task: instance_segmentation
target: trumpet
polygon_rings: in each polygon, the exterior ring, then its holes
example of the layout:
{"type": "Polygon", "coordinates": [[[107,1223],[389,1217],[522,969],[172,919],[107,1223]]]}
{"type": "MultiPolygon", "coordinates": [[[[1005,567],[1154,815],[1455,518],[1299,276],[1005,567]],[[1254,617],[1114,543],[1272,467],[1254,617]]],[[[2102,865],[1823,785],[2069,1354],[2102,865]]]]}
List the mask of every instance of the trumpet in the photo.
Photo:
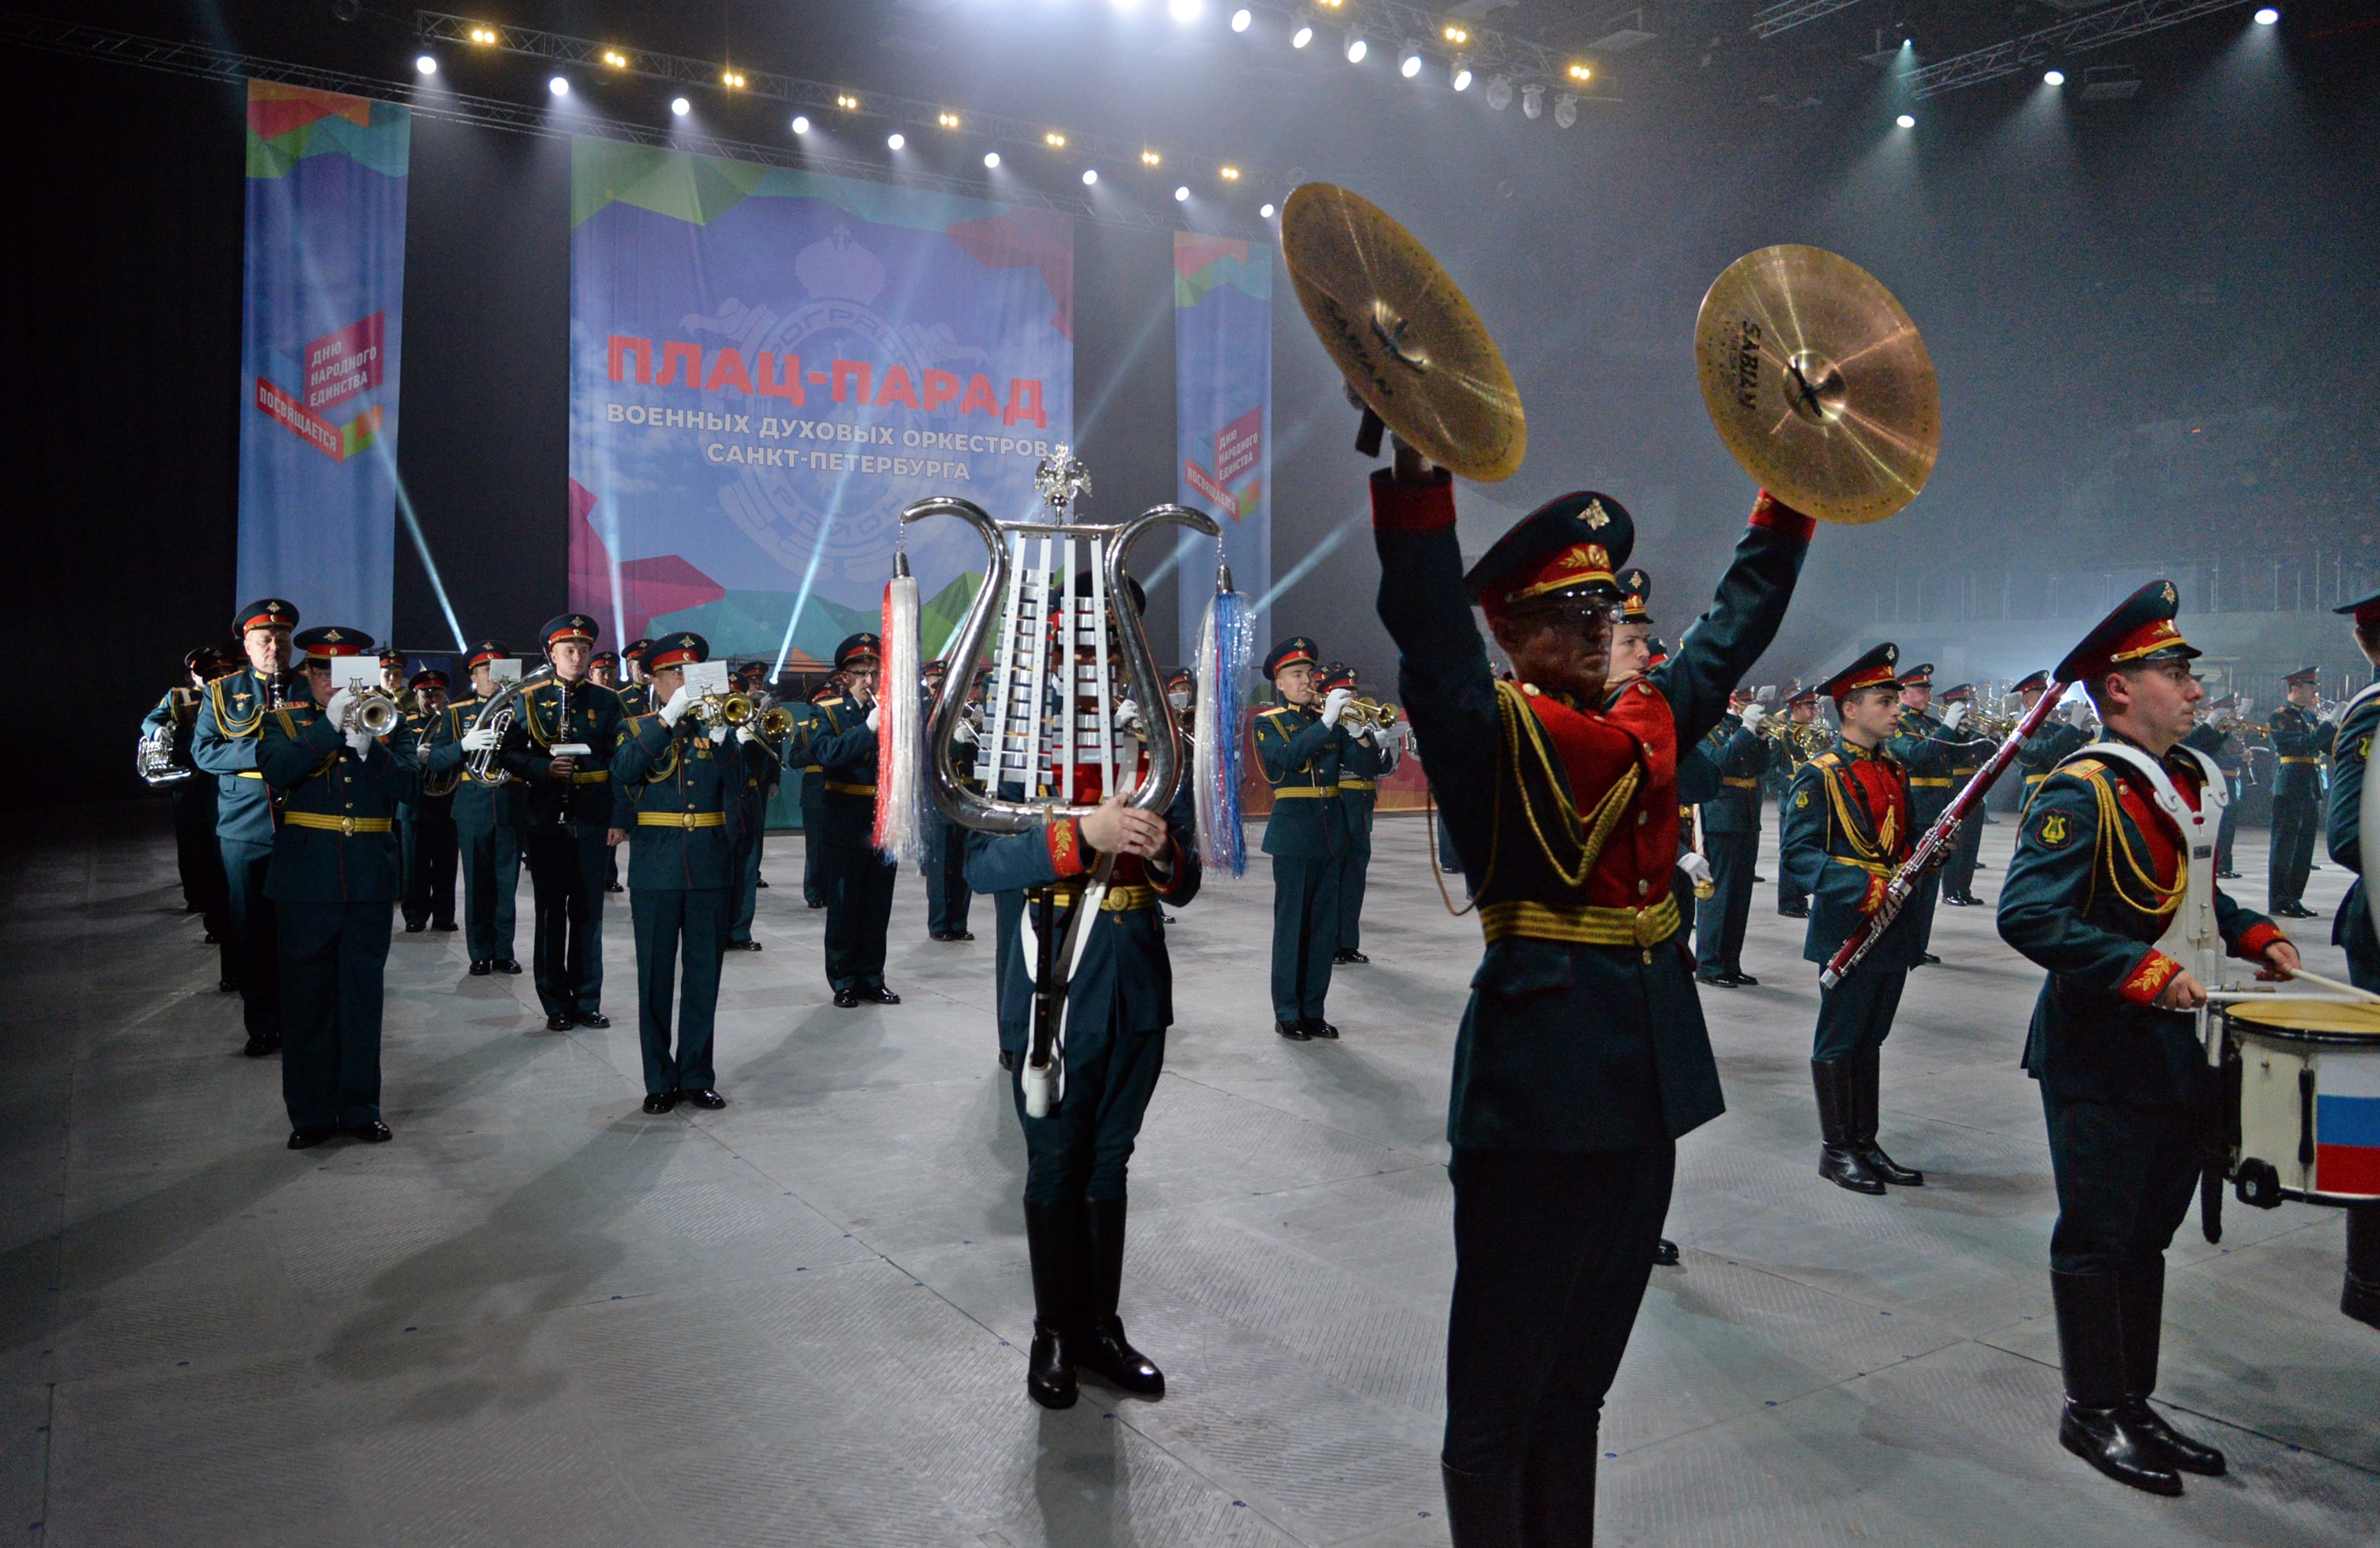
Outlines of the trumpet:
{"type": "Polygon", "coordinates": [[[762,710],[758,720],[757,733],[762,740],[771,744],[783,743],[792,735],[796,726],[792,711],[783,706],[772,702],[762,710]]]}
{"type": "Polygon", "coordinates": [[[361,728],[374,737],[385,735],[395,727],[400,718],[399,707],[391,696],[379,689],[362,689],[355,692],[343,718],[340,730],[344,732],[361,728]]]}
{"type": "Polygon", "coordinates": [[[1982,736],[2003,741],[2013,732],[2022,719],[2021,715],[1997,714],[1976,707],[1965,720],[1963,729],[1970,729],[1982,736]]]}
{"type": "Polygon", "coordinates": [[[696,700],[690,707],[690,712],[697,720],[706,725],[724,724],[733,727],[740,727],[752,720],[759,710],[752,695],[739,692],[729,692],[724,694],[707,695],[696,700]]]}
{"type": "Polygon", "coordinates": [[[1790,748],[1798,760],[1805,761],[1827,750],[1833,741],[1834,732],[1826,722],[1815,719],[1806,722],[1793,722],[1779,715],[1763,719],[1757,734],[1790,748]]]}
{"type": "Polygon", "coordinates": [[[1383,732],[1393,729],[1401,715],[1398,706],[1359,696],[1345,705],[1341,713],[1342,722],[1358,730],[1383,732]]]}

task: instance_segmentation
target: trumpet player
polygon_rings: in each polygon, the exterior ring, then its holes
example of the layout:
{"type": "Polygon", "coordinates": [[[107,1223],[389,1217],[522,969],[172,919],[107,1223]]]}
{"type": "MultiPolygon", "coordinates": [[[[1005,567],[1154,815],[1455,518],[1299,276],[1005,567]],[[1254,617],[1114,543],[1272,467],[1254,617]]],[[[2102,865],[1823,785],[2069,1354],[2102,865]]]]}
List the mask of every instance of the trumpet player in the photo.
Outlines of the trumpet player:
{"type": "MultiPolygon", "coordinates": [[[[1993,747],[1989,741],[1968,732],[1965,722],[1975,714],[1974,685],[1960,683],[1939,695],[1947,715],[1956,712],[1961,724],[1948,728],[1961,734],[1951,743],[1949,769],[1952,797],[1976,773],[1993,747]]],[[[1941,872],[1940,901],[1954,907],[1983,906],[1983,901],[1973,894],[1973,879],[1979,865],[1984,810],[1979,801],[1961,822],[1958,844],[1941,872]]]]}
{"type": "Polygon", "coordinates": [[[466,657],[472,695],[447,706],[437,720],[428,767],[430,776],[455,780],[452,809],[462,871],[464,927],[470,976],[517,975],[523,971],[516,954],[516,894],[527,816],[526,788],[491,761],[485,780],[473,772],[473,753],[493,754],[497,740],[493,730],[474,732],[471,728],[482,707],[501,691],[494,679],[494,663],[511,659],[503,642],[483,640],[466,657]]]}
{"type": "Polygon", "coordinates": [[[1729,988],[1755,986],[1759,980],[1742,970],[1741,951],[1747,923],[1759,845],[1762,787],[1774,743],[1760,733],[1767,712],[1749,688],[1739,687],[1730,694],[1729,715],[1715,725],[1698,745],[1717,774],[1717,785],[1699,804],[1704,856],[1710,868],[1713,894],[1707,905],[1696,910],[1697,981],[1729,988]]]}
{"type": "MultiPolygon", "coordinates": [[[[927,897],[929,938],[941,942],[962,942],[976,939],[967,925],[973,894],[965,880],[965,829],[935,809],[927,815],[927,851],[923,863],[927,897]]],[[[924,664],[922,675],[929,708],[944,685],[949,663],[939,658],[924,664]]],[[[970,762],[977,733],[973,726],[963,720],[962,762],[970,762]]]]}
{"type": "Polygon", "coordinates": [[[2239,776],[2244,767],[2245,746],[2233,730],[2238,701],[2236,695],[2228,695],[2200,706],[2197,722],[2181,744],[2204,754],[2215,762],[2226,786],[2226,800],[2216,846],[2215,866],[2217,879],[2238,879],[2233,865],[2233,841],[2241,791],[2239,776]]]}
{"type": "MultiPolygon", "coordinates": [[[[1933,664],[1925,662],[1902,673],[1899,681],[1900,708],[1888,747],[1906,773],[1911,797],[1910,832],[1922,835],[1948,805],[1952,796],[1951,760],[1961,739],[1955,734],[1966,710],[1954,706],[1940,719],[1931,713],[1933,664]]],[[[1916,954],[1912,966],[1937,964],[1941,960],[1929,949],[1932,925],[1941,888],[1941,873],[1937,869],[1925,877],[1906,908],[1916,954]]]]}
{"type": "Polygon", "coordinates": [[[2268,910],[2274,917],[2310,918],[2316,916],[2301,901],[2312,865],[2315,833],[2322,821],[2323,791],[2321,763],[2333,731],[2315,717],[2320,671],[2309,666],[2285,677],[2286,699],[2270,719],[2269,736],[2277,759],[2268,863],[2268,910]]]}
{"type": "MultiPolygon", "coordinates": [[[[1359,965],[1370,960],[1360,949],[1360,923],[1372,850],[1372,836],[1379,781],[1393,770],[1399,759],[1399,745],[1385,725],[1358,721],[1340,757],[1339,794],[1345,820],[1347,843],[1339,859],[1339,899],[1337,949],[1332,961],[1338,965],[1359,965]]],[[[1340,687],[1360,694],[1358,673],[1344,663],[1335,663],[1325,672],[1321,685],[1326,694],[1340,687]]]]}
{"type": "MultiPolygon", "coordinates": [[[[1786,733],[1780,740],[1784,755],[1775,764],[1780,840],[1794,782],[1811,755],[1806,749],[1816,741],[1809,728],[1819,725],[1819,695],[1816,688],[1797,688],[1790,693],[1785,703],[1786,733]]],[[[1796,882],[1780,862],[1778,877],[1778,912],[1780,916],[1806,920],[1809,916],[1809,896],[1806,889],[1796,882]]]]}
{"type": "Polygon", "coordinates": [[[213,646],[201,646],[185,655],[185,684],[168,690],[143,720],[141,734],[144,744],[170,732],[172,768],[188,773],[165,786],[174,806],[177,870],[187,912],[202,913],[207,943],[218,946],[221,956],[220,988],[227,993],[237,988],[225,904],[223,863],[216,838],[216,780],[199,774],[190,757],[199,710],[210,682],[237,669],[237,662],[213,646]]]}
{"type": "Polygon", "coordinates": [[[844,690],[817,705],[808,754],[820,769],[820,826],[808,841],[819,850],[820,879],[829,910],[824,937],[825,969],[836,1007],[853,1009],[863,1003],[898,1005],[901,998],[884,986],[883,972],[897,867],[876,850],[873,842],[880,712],[877,694],[881,650],[880,636],[868,631],[848,636],[837,646],[834,663],[844,690]]]}
{"type": "MultiPolygon", "coordinates": [[[[455,788],[448,784],[436,793],[425,780],[400,813],[403,867],[402,913],[407,933],[455,931],[455,884],[460,842],[455,816],[455,788]]],[[[414,673],[405,685],[412,703],[405,717],[407,732],[417,749],[435,746],[445,714],[449,676],[440,669],[425,668],[414,673]]]]}
{"type": "Polygon", "coordinates": [[[257,765],[281,801],[281,823],[273,847],[267,891],[276,904],[285,1035],[283,1082],[293,1150],[310,1148],[343,1131],[370,1143],[393,1138],[380,1113],[380,1056],[384,973],[400,877],[395,816],[419,786],[410,731],[395,717],[382,740],[366,721],[365,701],[351,690],[332,686],[332,660],[361,654],[371,643],[359,630],[324,627],[308,630],[295,641],[304,651],[305,695],[265,715],[258,738],[257,765]]]}
{"type": "Polygon", "coordinates": [[[1273,861],[1274,907],[1270,985],[1277,1034],[1292,1041],[1338,1038],[1338,1030],[1325,1017],[1325,1002],[1339,946],[1340,861],[1350,847],[1344,808],[1337,794],[1342,761],[1351,735],[1342,715],[1354,695],[1350,688],[1321,689],[1319,647],[1307,636],[1295,636],[1277,644],[1263,663],[1279,702],[1257,715],[1253,733],[1262,770],[1275,799],[1261,847],[1273,861]]]}
{"type": "Polygon", "coordinates": [[[300,618],[296,606],[278,599],[263,599],[242,609],[235,623],[246,660],[245,667],[210,683],[199,713],[190,753],[198,769],[217,779],[216,837],[225,876],[225,916],[236,977],[242,998],[247,1057],[262,1058],[280,1050],[282,1035],[278,927],[266,880],[275,839],[274,800],[257,761],[258,740],[267,715],[296,691],[289,675],[293,630],[300,618]]]}
{"type": "Polygon", "coordinates": [[[766,665],[748,660],[735,669],[735,690],[747,697],[754,707],[744,726],[754,733],[751,739],[738,741],[744,750],[739,761],[743,782],[738,793],[741,818],[736,838],[735,893],[727,945],[729,950],[758,952],[764,949],[751,935],[757,910],[757,891],[768,885],[761,874],[768,806],[774,796],[782,772],[782,760],[760,733],[761,707],[768,702],[766,665]]]}

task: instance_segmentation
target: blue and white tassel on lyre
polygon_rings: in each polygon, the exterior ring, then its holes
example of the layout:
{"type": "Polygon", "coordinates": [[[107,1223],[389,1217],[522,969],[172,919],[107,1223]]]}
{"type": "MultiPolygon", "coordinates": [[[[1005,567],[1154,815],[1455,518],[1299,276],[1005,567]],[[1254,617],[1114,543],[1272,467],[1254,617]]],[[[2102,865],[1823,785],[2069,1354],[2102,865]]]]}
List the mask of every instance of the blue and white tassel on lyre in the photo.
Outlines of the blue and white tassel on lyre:
{"type": "Polygon", "coordinates": [[[1246,855],[1242,806],[1244,684],[1253,650],[1252,621],[1245,597],[1232,589],[1228,565],[1219,566],[1218,587],[1202,622],[1196,653],[1196,707],[1192,748],[1196,833],[1201,864],[1208,875],[1224,874],[1236,878],[1245,874],[1246,855]]]}

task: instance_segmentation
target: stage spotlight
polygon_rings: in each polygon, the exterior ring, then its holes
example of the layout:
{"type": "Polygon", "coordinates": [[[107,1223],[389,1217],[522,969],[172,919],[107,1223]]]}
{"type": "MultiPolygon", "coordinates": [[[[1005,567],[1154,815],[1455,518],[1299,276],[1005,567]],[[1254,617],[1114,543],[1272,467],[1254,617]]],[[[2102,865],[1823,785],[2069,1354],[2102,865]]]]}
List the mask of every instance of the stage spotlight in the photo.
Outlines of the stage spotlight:
{"type": "Polygon", "coordinates": [[[1577,119],[1577,98],[1566,93],[1558,97],[1554,112],[1554,118],[1559,127],[1566,129],[1574,127],[1577,119]]]}
{"type": "Polygon", "coordinates": [[[1225,181],[1238,181],[1241,175],[1239,169],[1229,165],[1225,165],[1220,168],[1220,176],[1225,181]]]}
{"type": "Polygon", "coordinates": [[[438,70],[438,63],[434,56],[428,54],[424,54],[418,56],[415,62],[415,67],[419,74],[426,78],[435,76],[438,70]]]}
{"type": "Polygon", "coordinates": [[[1145,165],[1154,167],[1160,164],[1161,159],[1160,154],[1151,150],[1145,150],[1141,154],[1141,160],[1145,165]]]}
{"type": "Polygon", "coordinates": [[[1269,219],[1275,215],[1275,206],[1269,202],[1260,205],[1259,213],[1261,218],[1269,219]]]}
{"type": "Polygon", "coordinates": [[[558,75],[550,79],[548,83],[550,93],[558,98],[566,97],[570,91],[570,82],[564,77],[558,75]]]}
{"type": "Polygon", "coordinates": [[[1096,185],[1099,180],[1099,175],[1096,169],[1086,169],[1082,175],[1082,182],[1087,187],[1096,185]]]}
{"type": "Polygon", "coordinates": [[[682,117],[690,114],[690,102],[683,95],[671,100],[670,110],[674,115],[682,117]]]}
{"type": "Polygon", "coordinates": [[[1001,163],[1001,157],[997,151],[987,151],[983,159],[983,163],[987,169],[996,169],[1001,163]]]}
{"type": "Polygon", "coordinates": [[[1592,72],[1590,67],[1582,63],[1572,63],[1567,69],[1567,76],[1573,81],[1584,83],[1591,79],[1592,72]]]}
{"type": "Polygon", "coordinates": [[[938,115],[938,122],[941,127],[951,129],[959,129],[962,126],[960,118],[954,114],[944,112],[938,115]]]}
{"type": "Polygon", "coordinates": [[[1178,22],[1188,22],[1196,19],[1202,9],[1200,0],[1171,0],[1169,8],[1171,16],[1178,22]]]}
{"type": "Polygon", "coordinates": [[[2044,83],[2052,87],[2061,86],[2067,81],[2063,71],[2056,68],[2051,68],[2046,72],[2043,78],[2044,83]]]}
{"type": "Polygon", "coordinates": [[[859,100],[854,95],[847,93],[838,93],[834,102],[838,108],[848,111],[856,111],[859,106],[859,100]]]}
{"type": "Polygon", "coordinates": [[[473,26],[468,30],[468,42],[479,44],[494,44],[498,40],[498,33],[492,29],[480,26],[473,26]]]}
{"type": "Polygon", "coordinates": [[[1420,72],[1423,63],[1417,45],[1407,43],[1400,62],[1400,74],[1405,79],[1415,79],[1420,72]]]}
{"type": "Polygon", "coordinates": [[[742,89],[746,84],[746,79],[742,73],[730,69],[722,72],[722,85],[730,89],[742,89]]]}
{"type": "Polygon", "coordinates": [[[1368,52],[1368,43],[1360,31],[1351,31],[1348,35],[1344,49],[1344,56],[1350,64],[1361,63],[1368,52]]]}
{"type": "Polygon", "coordinates": [[[1174,198],[1177,202],[1186,202],[1190,196],[1190,191],[1185,185],[1176,187],[1174,194],[1174,198]]]}
{"type": "Polygon", "coordinates": [[[1293,48],[1302,50],[1311,42],[1314,33],[1313,28],[1309,25],[1301,24],[1293,32],[1291,40],[1293,48]]]}
{"type": "Polygon", "coordinates": [[[1066,143],[1065,136],[1055,131],[1045,132],[1044,139],[1047,146],[1055,149],[1062,149],[1066,143]]]}
{"type": "Polygon", "coordinates": [[[1896,121],[1899,127],[1905,129],[1913,128],[1917,122],[1913,115],[1905,113],[1897,116],[1896,121]]]}
{"type": "Polygon", "coordinates": [[[624,68],[628,65],[628,58],[619,51],[612,49],[605,49],[601,55],[601,62],[610,67],[624,68]]]}
{"type": "Polygon", "coordinates": [[[1231,19],[1231,30],[1236,33],[1246,31],[1252,23],[1252,14],[1249,9],[1243,7],[1234,12],[1231,19]]]}
{"type": "Polygon", "coordinates": [[[1443,28],[1442,35],[1447,42],[1460,45],[1468,42],[1468,32],[1462,25],[1450,23],[1443,28]]]}
{"type": "Polygon", "coordinates": [[[1509,107],[1512,95],[1512,84],[1508,78],[1499,75],[1490,78],[1485,91],[1486,101],[1492,110],[1501,111],[1509,107]]]}
{"type": "Polygon", "coordinates": [[[896,151],[905,148],[905,139],[904,135],[896,131],[889,136],[886,141],[888,148],[896,151]]]}
{"type": "Polygon", "coordinates": [[[1541,116],[1543,110],[1543,89],[1540,85],[1531,84],[1523,89],[1523,111],[1525,117],[1534,120],[1541,116]]]}
{"type": "Polygon", "coordinates": [[[797,135],[806,135],[810,129],[810,122],[806,115],[797,115],[791,120],[791,130],[797,135]]]}
{"type": "Polygon", "coordinates": [[[2277,23],[2279,18],[2278,9],[2272,6],[2265,6],[2258,9],[2253,16],[2253,20],[2260,25],[2269,26],[2277,23]]]}
{"type": "Polygon", "coordinates": [[[1473,80],[1473,73],[1468,65],[1458,61],[1454,67],[1450,79],[1450,84],[1453,91],[1459,93],[1467,90],[1473,80]]]}

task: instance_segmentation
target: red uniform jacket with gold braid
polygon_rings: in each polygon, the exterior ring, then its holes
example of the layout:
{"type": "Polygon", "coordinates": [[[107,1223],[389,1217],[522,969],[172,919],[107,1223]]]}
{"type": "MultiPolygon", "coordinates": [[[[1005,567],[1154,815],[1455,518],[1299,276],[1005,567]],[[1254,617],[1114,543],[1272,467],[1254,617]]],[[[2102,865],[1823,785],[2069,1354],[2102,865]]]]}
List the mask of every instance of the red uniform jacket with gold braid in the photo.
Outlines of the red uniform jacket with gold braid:
{"type": "MultiPolygon", "coordinates": [[[[1998,925],[2003,939],[2048,971],[2033,1020],[2023,1063],[2052,1097],[2155,1108],[2203,1100],[2210,1076],[2191,1014],[2156,1010],[2152,1003],[2180,966],[2154,947],[2182,901],[2181,835],[2129,764],[2090,756],[2087,746],[2069,758],[2045,780],[2027,807],[1999,904],[1998,925]]],[[[2268,919],[2239,906],[2217,887],[2215,902],[2217,927],[2232,955],[2252,960],[2283,933],[2268,919]]],[[[2164,761],[2182,796],[2195,807],[2200,797],[2201,771],[2189,754],[2176,749],[2164,761]]]]}
{"type": "Polygon", "coordinates": [[[1710,607],[1690,630],[1681,649],[1605,711],[1496,682],[1465,598],[1450,482],[1401,484],[1381,473],[1372,482],[1376,539],[1383,567],[1378,611],[1401,650],[1400,691],[1430,785],[1478,901],[1487,947],[1457,1042],[1448,1136],[1458,1147],[1578,1151],[1635,1146],[1678,1137],[1724,1109],[1670,881],[1676,859],[1678,747],[1697,742],[1725,710],[1729,693],[1775,635],[1808,547],[1809,521],[1763,499],[1710,607]]]}
{"type": "MultiPolygon", "coordinates": [[[[1786,884],[1803,890],[1811,901],[1803,954],[1809,961],[1826,964],[1883,901],[1890,877],[1912,849],[1917,815],[1905,769],[1887,748],[1863,749],[1839,737],[1833,748],[1814,757],[1798,770],[1785,804],[1779,860],[1786,884]]],[[[1861,972],[1906,969],[1919,961],[1921,949],[1911,913],[1904,911],[1862,960],[1861,972]]]]}

